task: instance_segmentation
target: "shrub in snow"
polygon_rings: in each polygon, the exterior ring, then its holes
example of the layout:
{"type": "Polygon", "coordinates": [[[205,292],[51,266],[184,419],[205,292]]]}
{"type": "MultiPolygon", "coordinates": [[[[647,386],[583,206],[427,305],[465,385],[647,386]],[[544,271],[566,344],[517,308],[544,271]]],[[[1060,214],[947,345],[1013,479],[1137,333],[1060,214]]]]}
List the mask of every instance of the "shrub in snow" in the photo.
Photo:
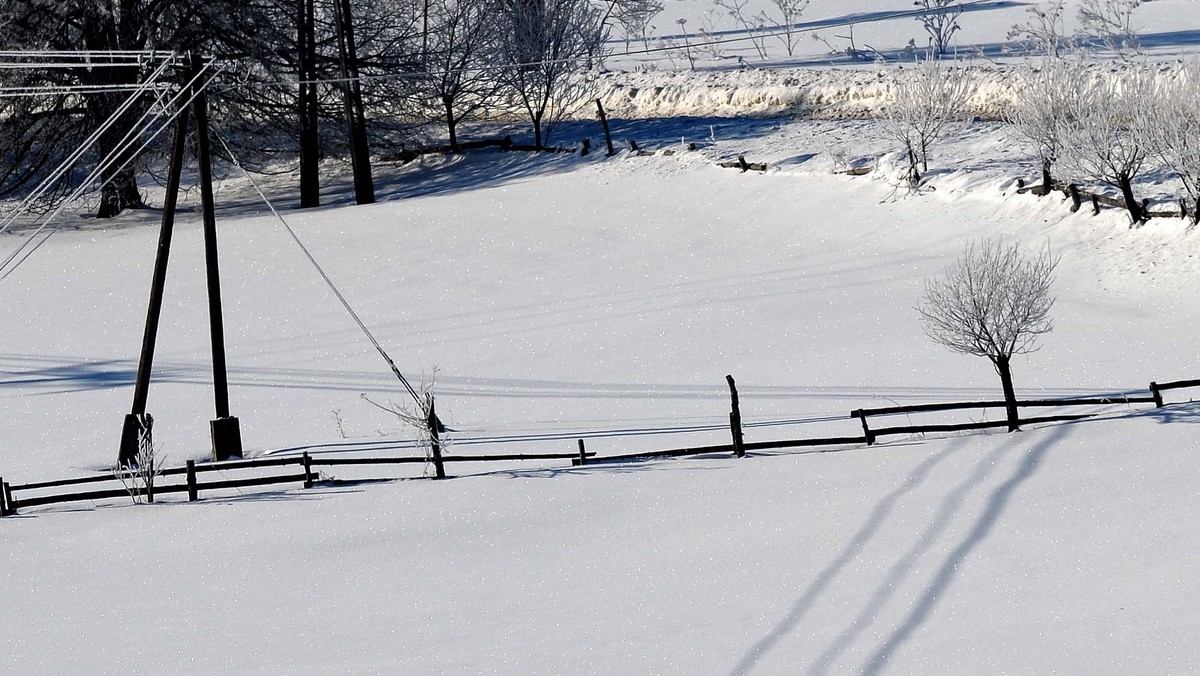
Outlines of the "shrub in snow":
{"type": "Polygon", "coordinates": [[[154,444],[152,435],[153,417],[149,414],[145,414],[140,417],[140,425],[137,454],[129,464],[116,466],[113,476],[119,480],[135,504],[140,504],[144,498],[146,502],[153,503],[155,479],[162,473],[165,462],[165,457],[154,444]]]}
{"type": "Polygon", "coordinates": [[[1059,58],[1064,52],[1073,46],[1073,40],[1067,36],[1064,23],[1065,9],[1065,0],[1057,0],[1043,5],[1032,5],[1027,8],[1028,19],[1023,23],[1014,25],[1007,35],[1008,39],[1018,39],[1023,43],[1027,52],[1053,58],[1059,58]]]}
{"type": "Polygon", "coordinates": [[[1049,314],[1055,299],[1049,294],[1054,272],[1059,260],[1046,249],[1033,258],[1024,257],[1018,246],[985,240],[970,243],[954,265],[948,267],[942,278],[926,280],[924,298],[918,309],[926,333],[932,340],[961,353],[988,358],[1001,378],[1009,430],[1017,430],[1019,421],[1010,363],[1012,356],[1036,351],[1038,337],[1054,329],[1049,314]]]}
{"type": "Polygon", "coordinates": [[[947,65],[928,55],[925,59],[917,61],[914,67],[900,71],[892,100],[883,106],[883,126],[885,134],[902,145],[907,155],[909,167],[907,179],[911,186],[917,186],[928,169],[928,156],[930,147],[942,135],[948,124],[960,118],[965,106],[971,86],[965,70],[947,65]]]}

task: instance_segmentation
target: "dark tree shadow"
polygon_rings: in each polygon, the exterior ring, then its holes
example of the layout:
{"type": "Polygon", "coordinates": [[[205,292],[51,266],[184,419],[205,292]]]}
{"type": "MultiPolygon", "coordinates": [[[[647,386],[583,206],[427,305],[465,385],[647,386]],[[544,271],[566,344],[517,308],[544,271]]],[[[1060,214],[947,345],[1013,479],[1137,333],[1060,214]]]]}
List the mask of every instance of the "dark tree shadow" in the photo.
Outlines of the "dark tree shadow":
{"type": "Polygon", "coordinates": [[[829,565],[820,571],[784,617],[770,632],[751,647],[729,673],[737,675],[750,673],[761,659],[773,649],[784,638],[793,632],[818,598],[822,595],[832,582],[860,553],[878,532],[901,498],[912,492],[922,484],[937,465],[962,448],[965,441],[955,440],[940,452],[922,461],[896,489],[886,495],[873,507],[867,519],[851,537],[849,542],[829,565]]]}
{"type": "Polygon", "coordinates": [[[1048,452],[1063,440],[1073,428],[1069,424],[1058,427],[1040,443],[1029,451],[1014,474],[993,492],[983,512],[964,540],[952,550],[907,616],[870,657],[862,670],[863,675],[876,675],[885,668],[892,657],[920,628],[928,619],[955,579],[969,556],[990,534],[1002,516],[1015,490],[1036,473],[1048,452]]]}

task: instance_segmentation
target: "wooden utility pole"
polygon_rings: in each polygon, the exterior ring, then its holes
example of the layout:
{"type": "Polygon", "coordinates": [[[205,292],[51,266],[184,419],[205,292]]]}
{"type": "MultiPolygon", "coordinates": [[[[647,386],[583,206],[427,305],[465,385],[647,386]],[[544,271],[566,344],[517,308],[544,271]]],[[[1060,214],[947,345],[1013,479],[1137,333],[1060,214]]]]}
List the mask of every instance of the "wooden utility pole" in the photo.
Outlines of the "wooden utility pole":
{"type": "Polygon", "coordinates": [[[206,93],[202,88],[193,99],[193,111],[197,127],[197,151],[200,181],[211,338],[216,419],[210,422],[213,460],[219,461],[242,456],[242,448],[239,421],[230,415],[227,372],[224,338],[215,215],[215,201],[212,183],[211,158],[206,93]]]}
{"type": "MultiPolygon", "coordinates": [[[[230,415],[216,235],[215,206],[212,184],[211,158],[206,96],[201,84],[197,84],[201,71],[194,62],[189,61],[188,78],[192,82],[190,114],[195,117],[209,303],[210,331],[212,346],[216,418],[210,422],[213,460],[221,460],[243,456],[239,420],[230,415]]],[[[147,425],[149,416],[145,415],[154,354],[186,146],[189,110],[183,109],[178,113],[161,224],[146,321],[131,413],[125,417],[118,457],[120,467],[135,464],[141,434],[147,425]]]]}
{"type": "Polygon", "coordinates": [[[300,208],[319,207],[319,158],[318,103],[316,79],[316,56],[314,14],[314,0],[298,0],[298,26],[297,37],[299,56],[299,88],[298,111],[300,127],[300,208]]]}
{"type": "Polygon", "coordinates": [[[351,145],[351,158],[357,204],[370,204],[375,202],[372,174],[359,75],[350,0],[337,0],[336,20],[340,56],[341,74],[345,104],[345,117],[351,145]]]}
{"type": "Polygon", "coordinates": [[[119,466],[128,467],[136,463],[139,447],[139,440],[144,430],[144,418],[148,396],[149,382],[153,361],[173,232],[174,220],[186,146],[188,114],[184,110],[177,117],[157,249],[147,314],[131,412],[125,417],[118,457],[119,466]]]}

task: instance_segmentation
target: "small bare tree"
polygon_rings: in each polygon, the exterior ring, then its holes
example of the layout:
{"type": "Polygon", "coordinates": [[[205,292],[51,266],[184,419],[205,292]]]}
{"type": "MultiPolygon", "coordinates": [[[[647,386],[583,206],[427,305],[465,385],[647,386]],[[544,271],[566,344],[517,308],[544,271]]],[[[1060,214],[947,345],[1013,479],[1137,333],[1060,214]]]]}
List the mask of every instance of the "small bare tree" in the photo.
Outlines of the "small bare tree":
{"type": "Polygon", "coordinates": [[[1009,245],[997,241],[970,242],[955,264],[947,268],[942,279],[926,279],[924,300],[918,308],[926,334],[933,340],[957,352],[989,358],[1002,380],[1009,432],[1019,428],[1019,418],[1011,371],[1011,358],[1037,350],[1038,337],[1054,329],[1049,314],[1055,300],[1050,293],[1054,271],[1059,261],[1047,248],[1034,258],[1025,258],[1017,244],[1009,245]]]}
{"type": "Polygon", "coordinates": [[[781,31],[778,36],[783,43],[789,56],[794,56],[795,47],[799,44],[801,32],[797,25],[803,13],[812,0],[772,0],[772,3],[778,11],[781,31]]]}
{"type": "Polygon", "coordinates": [[[1135,197],[1132,185],[1151,159],[1145,122],[1142,109],[1152,92],[1153,84],[1151,77],[1143,71],[1131,71],[1121,75],[1088,79],[1076,78],[1068,99],[1070,125],[1068,134],[1064,136],[1061,151],[1061,162],[1079,175],[1108,184],[1120,190],[1133,224],[1144,222],[1149,217],[1135,197]]]}
{"type": "Polygon", "coordinates": [[[647,33],[651,21],[662,12],[665,6],[662,0],[627,0],[613,4],[613,16],[622,29],[627,53],[632,39],[640,39],[644,48],[649,48],[649,41],[647,33]]]}
{"type": "Polygon", "coordinates": [[[1078,16],[1081,37],[1086,40],[1100,45],[1116,54],[1123,60],[1127,59],[1127,52],[1141,54],[1141,46],[1132,22],[1132,13],[1142,4],[1142,0],[1081,0],[1078,16]]]}
{"type": "Polygon", "coordinates": [[[925,10],[917,19],[930,37],[930,47],[935,55],[943,55],[947,53],[954,34],[960,30],[958,19],[963,12],[963,8],[960,0],[916,0],[913,4],[925,10]]]}
{"type": "Polygon", "coordinates": [[[533,127],[535,147],[541,150],[550,137],[554,124],[564,116],[570,106],[584,100],[583,91],[593,67],[597,63],[607,34],[603,13],[588,0],[502,0],[503,6],[497,28],[502,34],[498,55],[506,66],[500,76],[521,109],[527,114],[533,127]]]}
{"type": "Polygon", "coordinates": [[[928,170],[929,147],[941,136],[948,124],[961,117],[970,91],[970,82],[965,70],[944,65],[931,54],[917,62],[915,67],[901,71],[895,87],[893,99],[883,107],[884,133],[904,146],[909,165],[907,180],[912,187],[918,186],[923,176],[928,170]]]}
{"type": "Polygon", "coordinates": [[[1073,44],[1072,39],[1068,37],[1065,28],[1065,0],[1055,0],[1044,5],[1032,5],[1027,8],[1028,20],[1024,23],[1014,25],[1007,35],[1008,39],[1020,39],[1024,44],[1026,52],[1056,59],[1061,57],[1073,44]]]}
{"type": "Polygon", "coordinates": [[[1082,75],[1078,68],[1056,60],[1047,60],[1041,67],[1024,73],[1016,82],[1014,105],[1007,119],[1015,135],[1036,151],[1041,166],[1043,187],[1039,194],[1048,194],[1052,185],[1051,169],[1060,156],[1064,138],[1070,133],[1071,117],[1070,95],[1075,88],[1075,83],[1082,75]]]}
{"type": "Polygon", "coordinates": [[[1200,221],[1200,63],[1190,62],[1177,67],[1172,78],[1168,78],[1165,73],[1156,81],[1154,90],[1138,111],[1141,118],[1138,126],[1145,135],[1144,141],[1150,152],[1179,177],[1183,192],[1179,198],[1183,215],[1191,211],[1193,225],[1200,221]]]}

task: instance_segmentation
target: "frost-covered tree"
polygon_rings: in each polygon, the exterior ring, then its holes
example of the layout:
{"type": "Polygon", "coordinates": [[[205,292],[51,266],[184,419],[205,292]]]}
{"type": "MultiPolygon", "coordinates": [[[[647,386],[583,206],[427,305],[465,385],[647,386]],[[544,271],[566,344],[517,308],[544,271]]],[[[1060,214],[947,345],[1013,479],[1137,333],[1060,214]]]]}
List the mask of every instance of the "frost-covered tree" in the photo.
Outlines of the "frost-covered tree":
{"type": "Polygon", "coordinates": [[[1133,223],[1143,222],[1147,217],[1134,195],[1132,183],[1145,168],[1150,157],[1150,146],[1142,108],[1152,95],[1152,80],[1145,72],[1131,71],[1120,75],[1090,78],[1075,78],[1067,100],[1070,124],[1061,144],[1060,163],[1078,175],[1113,186],[1120,191],[1133,223]]]}
{"type": "Polygon", "coordinates": [[[651,21],[662,12],[665,6],[662,0],[623,0],[614,4],[612,8],[612,14],[617,24],[621,26],[627,51],[630,43],[633,39],[640,39],[647,48],[650,42],[647,33],[651,21]]]}
{"type": "Polygon", "coordinates": [[[926,58],[916,62],[915,66],[899,71],[892,99],[883,106],[883,129],[888,136],[903,146],[909,164],[907,179],[911,186],[917,186],[928,169],[929,149],[943,133],[949,124],[961,117],[970,91],[970,82],[964,69],[945,64],[930,54],[926,58]]]}
{"type": "Polygon", "coordinates": [[[1012,356],[1036,351],[1039,337],[1054,329],[1049,314],[1056,299],[1050,294],[1054,271],[1059,261],[1046,248],[1035,257],[1026,257],[1017,245],[985,240],[970,243],[955,263],[947,268],[943,277],[926,280],[924,299],[917,309],[927,336],[936,342],[960,353],[989,358],[1001,379],[1009,430],[1014,432],[1020,425],[1011,369],[1012,356]]]}
{"type": "Polygon", "coordinates": [[[1044,192],[1049,192],[1052,185],[1051,169],[1060,156],[1064,137],[1069,134],[1072,123],[1071,94],[1076,88],[1076,82],[1082,75],[1078,67],[1056,60],[1048,60],[1042,66],[1024,73],[1019,77],[1015,85],[1015,101],[1007,119],[1016,136],[1034,149],[1040,162],[1044,192]]]}
{"type": "Polygon", "coordinates": [[[597,59],[606,35],[602,12],[588,0],[504,0],[499,29],[502,36],[498,51],[505,66],[500,75],[517,104],[528,116],[533,127],[535,147],[542,148],[550,136],[554,123],[566,113],[568,106],[581,98],[581,91],[588,81],[588,74],[597,59]]]}
{"type": "Polygon", "coordinates": [[[1179,178],[1188,204],[1181,205],[1184,211],[1192,210],[1193,223],[1200,222],[1200,63],[1190,62],[1175,69],[1173,78],[1163,77],[1157,81],[1152,92],[1138,110],[1141,118],[1137,126],[1143,131],[1145,143],[1151,153],[1179,178]]]}
{"type": "Polygon", "coordinates": [[[958,20],[963,11],[961,0],[916,0],[913,4],[925,10],[918,16],[918,20],[929,36],[930,46],[935,55],[943,55],[948,51],[952,38],[961,29],[958,20]]]}
{"type": "Polygon", "coordinates": [[[800,41],[800,31],[796,25],[812,0],[771,0],[778,13],[781,29],[779,36],[783,42],[789,56],[793,56],[795,48],[800,41]]]}
{"type": "Polygon", "coordinates": [[[1133,12],[1142,4],[1142,0],[1081,0],[1078,15],[1081,36],[1086,40],[1101,45],[1125,59],[1128,52],[1140,53],[1141,48],[1132,19],[1133,12]]]}
{"type": "Polygon", "coordinates": [[[1060,58],[1074,43],[1065,31],[1065,0],[1055,0],[1048,3],[1028,6],[1026,10],[1028,17],[1024,23],[1014,25],[1007,35],[1008,40],[1017,39],[1024,43],[1026,52],[1053,58],[1060,58]]]}

